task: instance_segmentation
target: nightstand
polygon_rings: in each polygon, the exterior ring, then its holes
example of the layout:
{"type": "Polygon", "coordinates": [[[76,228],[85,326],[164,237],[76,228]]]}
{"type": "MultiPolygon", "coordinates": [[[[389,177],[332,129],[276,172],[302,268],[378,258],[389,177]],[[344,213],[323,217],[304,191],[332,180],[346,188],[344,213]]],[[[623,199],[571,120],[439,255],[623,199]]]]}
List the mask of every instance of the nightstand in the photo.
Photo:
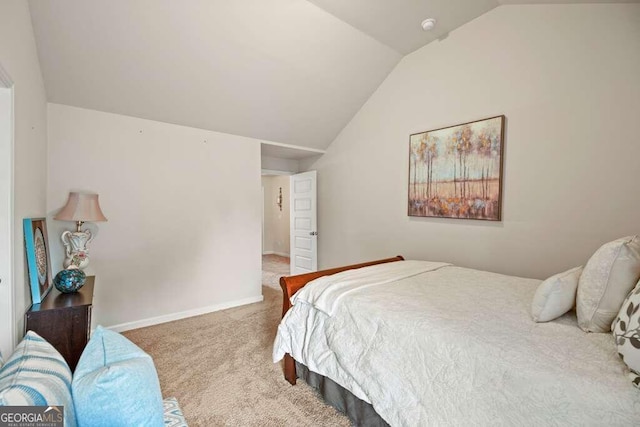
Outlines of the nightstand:
{"type": "Polygon", "coordinates": [[[56,348],[67,362],[73,372],[90,337],[91,329],[91,315],[95,276],[88,276],[85,284],[78,292],[66,294],[60,292],[54,287],[40,304],[35,304],[25,313],[25,331],[32,330],[46,340],[56,348]]]}

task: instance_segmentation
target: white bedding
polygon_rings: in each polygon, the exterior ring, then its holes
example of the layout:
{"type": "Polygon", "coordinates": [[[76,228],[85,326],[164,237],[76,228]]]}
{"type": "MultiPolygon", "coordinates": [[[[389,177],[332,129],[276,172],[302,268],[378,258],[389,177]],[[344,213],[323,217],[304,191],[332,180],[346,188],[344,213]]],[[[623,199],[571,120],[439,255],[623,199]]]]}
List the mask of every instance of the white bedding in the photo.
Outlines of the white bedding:
{"type": "Polygon", "coordinates": [[[361,399],[371,403],[376,411],[392,426],[459,425],[640,425],[640,393],[628,380],[626,367],[619,359],[611,334],[587,334],[579,329],[573,312],[549,323],[534,323],[530,314],[531,301],[539,281],[426,262],[423,266],[411,265],[408,269],[425,269],[423,273],[409,274],[404,267],[392,266],[405,261],[367,268],[388,277],[389,268],[402,270],[403,279],[394,281],[357,277],[347,286],[338,286],[342,291],[331,291],[327,279],[311,282],[295,295],[294,304],[279,326],[273,349],[274,363],[288,353],[311,370],[334,380],[361,399]]]}
{"type": "Polygon", "coordinates": [[[330,276],[324,276],[314,280],[311,286],[307,286],[295,294],[291,299],[292,304],[304,303],[308,304],[330,316],[334,314],[337,305],[342,298],[356,291],[361,291],[368,287],[377,286],[412,277],[429,271],[433,271],[452,264],[438,262],[416,261],[407,260],[403,262],[395,262],[371,266],[367,268],[362,268],[344,271],[330,276]]]}

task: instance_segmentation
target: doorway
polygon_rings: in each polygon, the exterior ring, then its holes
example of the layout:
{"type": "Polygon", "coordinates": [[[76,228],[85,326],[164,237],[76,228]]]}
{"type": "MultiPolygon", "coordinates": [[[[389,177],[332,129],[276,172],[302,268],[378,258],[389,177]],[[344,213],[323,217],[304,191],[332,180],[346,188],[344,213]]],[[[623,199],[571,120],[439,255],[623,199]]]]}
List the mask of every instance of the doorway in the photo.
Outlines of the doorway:
{"type": "Polygon", "coordinates": [[[290,267],[290,176],[286,174],[277,174],[273,172],[264,172],[262,176],[263,208],[262,247],[262,285],[276,289],[280,289],[279,281],[280,277],[289,275],[290,267]]]}
{"type": "Polygon", "coordinates": [[[280,290],[279,277],[306,273],[317,270],[317,209],[316,172],[308,169],[324,154],[325,150],[271,142],[261,142],[262,197],[262,265],[263,285],[280,290]],[[282,198],[280,204],[280,191],[282,191],[282,198]],[[298,172],[305,169],[308,172],[298,172]]]}
{"type": "Polygon", "coordinates": [[[15,345],[15,324],[13,294],[13,250],[14,244],[13,221],[13,172],[14,152],[13,131],[14,121],[13,84],[4,70],[0,65],[0,351],[6,356],[10,355],[15,345]]]}

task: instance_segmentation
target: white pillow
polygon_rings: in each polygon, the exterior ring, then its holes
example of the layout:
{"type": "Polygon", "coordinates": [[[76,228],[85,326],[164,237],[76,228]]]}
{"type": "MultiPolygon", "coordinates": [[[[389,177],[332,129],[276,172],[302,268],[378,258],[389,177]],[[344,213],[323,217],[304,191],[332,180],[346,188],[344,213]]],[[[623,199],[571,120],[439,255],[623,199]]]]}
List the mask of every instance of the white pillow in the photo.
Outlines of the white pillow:
{"type": "Polygon", "coordinates": [[[533,320],[537,322],[547,322],[555,319],[566,313],[574,307],[576,298],[576,293],[578,286],[578,282],[584,267],[580,266],[552,276],[541,283],[537,289],[532,302],[532,312],[533,320]]]}
{"type": "Polygon", "coordinates": [[[610,332],[611,323],[615,318],[626,296],[636,283],[640,275],[640,239],[636,236],[629,236],[608,243],[599,248],[589,260],[582,273],[579,282],[576,301],[578,324],[585,332],[610,332]]]}
{"type": "Polygon", "coordinates": [[[640,281],[632,291],[624,302],[619,312],[617,317],[612,324],[612,328],[618,349],[618,353],[625,363],[630,369],[629,377],[636,387],[640,388],[640,281]]]}

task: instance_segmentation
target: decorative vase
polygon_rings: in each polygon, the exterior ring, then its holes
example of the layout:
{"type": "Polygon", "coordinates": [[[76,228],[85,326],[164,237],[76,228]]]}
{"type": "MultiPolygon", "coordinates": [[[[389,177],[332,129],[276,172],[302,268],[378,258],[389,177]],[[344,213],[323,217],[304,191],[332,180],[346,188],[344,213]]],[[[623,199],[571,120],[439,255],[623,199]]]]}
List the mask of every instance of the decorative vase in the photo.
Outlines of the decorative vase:
{"type": "Polygon", "coordinates": [[[61,271],[55,276],[54,281],[55,286],[60,292],[65,293],[73,293],[78,291],[84,284],[86,280],[86,276],[84,272],[75,266],[71,266],[70,268],[61,271]]]}

